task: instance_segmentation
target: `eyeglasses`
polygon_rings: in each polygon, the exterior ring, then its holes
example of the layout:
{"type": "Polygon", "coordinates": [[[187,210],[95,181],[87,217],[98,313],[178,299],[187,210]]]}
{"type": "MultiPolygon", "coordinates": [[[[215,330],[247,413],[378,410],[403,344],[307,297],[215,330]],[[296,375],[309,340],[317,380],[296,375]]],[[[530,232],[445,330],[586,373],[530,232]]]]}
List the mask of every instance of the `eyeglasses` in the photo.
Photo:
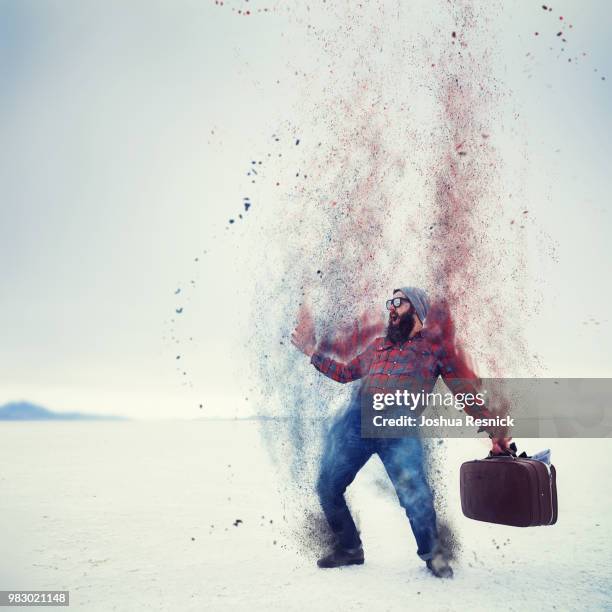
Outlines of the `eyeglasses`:
{"type": "Polygon", "coordinates": [[[406,298],[396,297],[397,298],[390,299],[386,301],[386,306],[387,310],[391,310],[391,307],[399,308],[402,302],[410,302],[410,300],[406,298]]]}

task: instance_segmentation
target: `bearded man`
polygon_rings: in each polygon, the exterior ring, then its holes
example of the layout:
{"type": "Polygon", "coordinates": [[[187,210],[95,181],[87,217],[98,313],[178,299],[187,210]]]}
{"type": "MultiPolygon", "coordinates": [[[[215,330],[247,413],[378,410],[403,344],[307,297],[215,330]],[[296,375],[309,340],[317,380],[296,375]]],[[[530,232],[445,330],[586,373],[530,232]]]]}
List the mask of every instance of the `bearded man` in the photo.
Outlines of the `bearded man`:
{"type": "MultiPolygon", "coordinates": [[[[360,400],[362,393],[387,392],[391,389],[404,388],[417,381],[427,391],[432,389],[440,375],[453,393],[460,391],[458,373],[470,371],[461,353],[440,342],[439,335],[424,327],[430,304],[424,291],[415,287],[396,289],[386,304],[389,314],[386,336],[377,338],[363,352],[347,363],[342,363],[317,352],[314,327],[299,326],[292,335],[292,343],[308,357],[316,369],[337,382],[344,383],[362,379],[362,384],[352,395],[350,405],[332,425],[327,434],[317,486],[317,491],[322,508],[335,538],[333,550],[317,562],[320,568],[330,568],[364,563],[364,554],[360,537],[344,497],[345,490],[373,454],[378,454],[397,493],[399,501],[407,514],[417,545],[417,553],[434,577],[449,578],[454,574],[439,541],[433,498],[424,470],[422,441],[419,436],[375,439],[361,437],[361,421],[360,400]]],[[[507,449],[509,440],[502,436],[493,439],[493,453],[501,453],[507,449]]],[[[486,418],[492,416],[486,408],[474,406],[465,409],[469,415],[486,418]]]]}

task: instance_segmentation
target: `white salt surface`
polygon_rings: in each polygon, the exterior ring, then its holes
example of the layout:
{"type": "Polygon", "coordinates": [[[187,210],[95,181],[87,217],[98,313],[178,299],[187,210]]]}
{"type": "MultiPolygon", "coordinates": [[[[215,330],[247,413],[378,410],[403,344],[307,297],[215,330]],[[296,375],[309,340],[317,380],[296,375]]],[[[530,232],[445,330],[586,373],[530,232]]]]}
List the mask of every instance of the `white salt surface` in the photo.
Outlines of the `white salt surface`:
{"type": "Polygon", "coordinates": [[[483,455],[482,442],[449,440],[444,475],[448,482],[447,514],[460,534],[462,549],[452,582],[431,578],[415,554],[416,547],[406,518],[396,500],[375,484],[386,477],[378,458],[373,458],[350,488],[349,502],[359,518],[367,558],[364,566],[320,571],[294,538],[285,514],[277,473],[262,445],[256,421],[100,422],[0,423],[0,589],[69,589],[70,609],[80,610],[458,610],[612,610],[611,584],[612,488],[607,470],[612,444],[611,440],[530,440],[521,445],[530,453],[550,446],[558,474],[560,519],[556,526],[520,529],[468,521],[460,512],[458,473],[461,462],[483,455]]]}

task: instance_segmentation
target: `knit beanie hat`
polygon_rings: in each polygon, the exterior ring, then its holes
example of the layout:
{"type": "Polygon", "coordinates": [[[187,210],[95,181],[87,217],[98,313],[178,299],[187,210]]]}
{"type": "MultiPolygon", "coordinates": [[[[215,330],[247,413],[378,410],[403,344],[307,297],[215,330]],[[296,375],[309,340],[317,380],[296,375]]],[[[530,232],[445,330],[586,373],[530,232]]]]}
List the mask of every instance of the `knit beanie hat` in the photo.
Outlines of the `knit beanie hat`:
{"type": "Polygon", "coordinates": [[[430,303],[426,293],[422,289],[415,287],[402,287],[393,291],[402,291],[406,297],[410,300],[422,324],[424,324],[430,305],[430,303]]]}

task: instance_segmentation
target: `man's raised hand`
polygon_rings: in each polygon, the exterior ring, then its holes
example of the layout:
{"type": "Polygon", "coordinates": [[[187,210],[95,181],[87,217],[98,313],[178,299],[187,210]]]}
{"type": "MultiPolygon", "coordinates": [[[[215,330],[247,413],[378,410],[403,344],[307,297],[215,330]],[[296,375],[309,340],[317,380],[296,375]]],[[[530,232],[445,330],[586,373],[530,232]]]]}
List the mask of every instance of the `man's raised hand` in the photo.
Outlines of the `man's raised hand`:
{"type": "Polygon", "coordinates": [[[306,306],[302,305],[298,315],[298,322],[296,328],[291,336],[291,340],[292,344],[310,358],[316,349],[316,340],[312,316],[309,310],[306,306]]]}

